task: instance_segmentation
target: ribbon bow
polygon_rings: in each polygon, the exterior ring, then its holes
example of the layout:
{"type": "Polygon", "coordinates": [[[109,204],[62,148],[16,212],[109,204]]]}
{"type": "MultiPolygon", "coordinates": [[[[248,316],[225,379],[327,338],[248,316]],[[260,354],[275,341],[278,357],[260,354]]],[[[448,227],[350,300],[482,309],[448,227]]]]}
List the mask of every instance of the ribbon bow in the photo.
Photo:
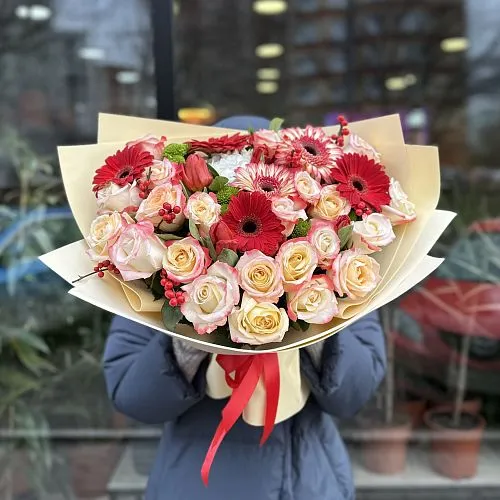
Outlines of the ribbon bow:
{"type": "Polygon", "coordinates": [[[233,391],[229,400],[222,412],[222,419],[215,433],[204,461],[201,471],[201,475],[203,482],[207,487],[210,470],[216,453],[224,438],[242,414],[254,391],[262,375],[266,394],[266,406],[264,428],[260,444],[263,445],[272,432],[277,413],[280,387],[280,376],[278,356],[276,353],[264,353],[255,355],[217,355],[216,360],[224,371],[226,383],[233,391]]]}

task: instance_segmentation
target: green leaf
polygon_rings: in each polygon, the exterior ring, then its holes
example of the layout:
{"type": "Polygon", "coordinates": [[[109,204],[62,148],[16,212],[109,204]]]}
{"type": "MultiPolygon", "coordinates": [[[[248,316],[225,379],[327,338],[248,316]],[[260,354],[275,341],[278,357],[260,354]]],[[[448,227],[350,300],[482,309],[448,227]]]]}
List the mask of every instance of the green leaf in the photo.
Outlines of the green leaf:
{"type": "Polygon", "coordinates": [[[192,237],[199,241],[203,243],[198,228],[193,220],[190,219],[189,222],[189,231],[192,237]]]}
{"type": "Polygon", "coordinates": [[[169,305],[168,301],[165,301],[161,311],[163,323],[169,331],[175,332],[177,325],[183,316],[181,311],[179,307],[173,307],[169,305]]]}
{"type": "Polygon", "coordinates": [[[188,151],[189,147],[187,144],[182,144],[174,143],[167,145],[164,149],[163,154],[164,158],[166,158],[171,161],[177,163],[185,163],[185,157],[188,151]]]}
{"type": "Polygon", "coordinates": [[[214,246],[212,241],[210,237],[203,237],[205,238],[201,238],[201,243],[207,248],[208,248],[211,259],[214,261],[217,259],[217,254],[214,246]]]}
{"type": "Polygon", "coordinates": [[[280,130],[284,122],[284,119],[277,117],[276,117],[272,119],[269,126],[269,129],[276,132],[280,130]]]}
{"type": "Polygon", "coordinates": [[[165,241],[175,240],[179,240],[183,239],[183,237],[170,233],[157,233],[156,236],[162,240],[165,241]]]}
{"type": "Polygon", "coordinates": [[[340,241],[340,245],[341,249],[344,249],[348,247],[350,243],[351,238],[353,229],[352,225],[348,225],[350,226],[345,226],[341,228],[338,232],[338,234],[340,241]]]}
{"type": "Polygon", "coordinates": [[[192,194],[190,190],[185,186],[183,182],[180,182],[181,188],[182,186],[183,193],[186,197],[187,200],[191,195],[192,194]]]}
{"type": "Polygon", "coordinates": [[[211,163],[207,163],[208,169],[209,171],[212,175],[215,178],[220,176],[218,172],[209,164],[211,163]]]}
{"type": "Polygon", "coordinates": [[[209,190],[216,193],[218,192],[228,183],[229,179],[223,176],[217,176],[219,177],[215,177],[209,187],[209,190]]]}
{"type": "Polygon", "coordinates": [[[298,319],[297,321],[291,321],[290,319],[290,327],[296,330],[297,331],[302,331],[304,332],[308,330],[310,326],[311,325],[303,320],[298,319]]]}
{"type": "Polygon", "coordinates": [[[222,251],[217,258],[217,261],[219,261],[227,264],[232,267],[234,267],[237,263],[239,259],[239,257],[236,252],[230,249],[226,248],[222,250],[222,251]]]}
{"type": "Polygon", "coordinates": [[[156,272],[153,277],[153,279],[150,287],[153,294],[155,300],[160,300],[158,299],[164,298],[164,288],[161,284],[161,276],[160,272],[156,272]]]}
{"type": "Polygon", "coordinates": [[[351,221],[357,221],[358,218],[355,212],[355,211],[352,210],[349,214],[349,217],[351,221]]]}
{"type": "Polygon", "coordinates": [[[56,370],[54,366],[47,360],[43,358],[30,346],[24,343],[16,341],[12,341],[11,345],[20,361],[25,367],[27,369],[37,376],[41,375],[43,371],[55,372],[56,370]]]}

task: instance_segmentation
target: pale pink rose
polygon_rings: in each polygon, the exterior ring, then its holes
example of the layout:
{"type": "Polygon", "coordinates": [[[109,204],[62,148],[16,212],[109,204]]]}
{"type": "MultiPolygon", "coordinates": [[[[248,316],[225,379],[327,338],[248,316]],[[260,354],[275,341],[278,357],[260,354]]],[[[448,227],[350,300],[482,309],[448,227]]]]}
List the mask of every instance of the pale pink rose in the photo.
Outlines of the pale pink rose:
{"type": "Polygon", "coordinates": [[[251,250],[246,252],[239,260],[236,266],[238,272],[239,284],[252,298],[259,302],[268,302],[275,303],[284,292],[281,272],[275,260],[271,257],[267,256],[258,250],[251,250]]]}
{"type": "Polygon", "coordinates": [[[150,193],[147,198],[142,201],[136,214],[137,221],[149,219],[156,227],[158,224],[161,230],[167,232],[173,232],[181,227],[185,220],[183,212],[186,204],[186,199],[183,193],[182,188],[179,184],[168,183],[155,187],[150,193]],[[172,207],[179,206],[181,210],[170,224],[163,220],[159,212],[163,207],[164,202],[170,204],[172,207]]]}
{"type": "Polygon", "coordinates": [[[189,283],[205,272],[206,268],[210,265],[211,260],[209,256],[208,251],[205,247],[202,247],[198,241],[192,237],[187,237],[181,240],[177,240],[169,243],[163,258],[163,267],[166,271],[169,279],[182,283],[189,283]]]}
{"type": "Polygon", "coordinates": [[[133,221],[118,212],[111,212],[99,216],[92,222],[89,233],[85,239],[90,248],[86,252],[92,260],[98,262],[105,260],[109,258],[109,247],[116,241],[124,227],[128,224],[133,221]]]}
{"type": "Polygon", "coordinates": [[[381,155],[372,146],[359,136],[351,133],[347,137],[347,143],[344,148],[344,153],[355,153],[366,156],[370,159],[375,161],[376,163],[380,163],[381,159],[381,155]]]}
{"type": "Polygon", "coordinates": [[[150,134],[133,141],[129,141],[126,145],[128,147],[139,146],[142,151],[150,153],[154,158],[156,160],[162,160],[166,141],[166,137],[164,135],[159,139],[150,134]]]}
{"type": "Polygon", "coordinates": [[[351,299],[356,299],[363,298],[374,290],[380,281],[380,265],[371,257],[355,249],[352,249],[341,252],[334,261],[331,269],[327,271],[328,276],[332,279],[334,285],[334,289],[341,297],[346,296],[351,299]]]}
{"type": "Polygon", "coordinates": [[[389,218],[393,225],[399,225],[414,221],[417,216],[415,208],[415,204],[411,202],[399,183],[396,179],[391,178],[389,190],[389,194],[391,198],[390,206],[382,206],[382,214],[389,218]]]}
{"type": "Polygon", "coordinates": [[[363,220],[354,222],[353,224],[352,241],[353,247],[366,254],[370,254],[382,250],[382,248],[388,245],[394,241],[396,237],[393,230],[391,222],[387,217],[379,213],[373,213],[363,218],[363,220]]]}
{"type": "Polygon", "coordinates": [[[270,130],[263,129],[255,132],[252,136],[253,145],[255,149],[265,149],[271,157],[275,154],[278,145],[281,141],[281,137],[277,132],[270,130]]]}
{"type": "Polygon", "coordinates": [[[113,264],[117,267],[125,281],[151,277],[150,276],[156,271],[162,268],[162,260],[166,251],[165,247],[161,240],[154,234],[154,227],[152,223],[148,221],[144,221],[134,224],[129,224],[124,227],[115,243],[109,249],[109,257],[113,264]]]}
{"type": "Polygon", "coordinates": [[[175,184],[179,181],[182,169],[176,164],[170,162],[167,158],[162,160],[155,160],[150,167],[146,168],[141,178],[142,181],[150,180],[154,187],[168,183],[175,184]]]}
{"type": "Polygon", "coordinates": [[[229,317],[229,324],[231,339],[237,343],[243,343],[253,345],[260,345],[275,342],[281,342],[289,327],[289,319],[285,309],[279,308],[274,304],[266,302],[258,302],[244,292],[240,308],[235,308],[233,312],[229,317]]]}
{"type": "Polygon", "coordinates": [[[318,263],[321,268],[327,269],[332,266],[333,261],[338,255],[340,251],[340,240],[335,230],[335,226],[333,222],[320,219],[313,219],[311,222],[311,227],[307,235],[307,239],[315,249],[318,256],[318,263]]]}
{"type": "Polygon", "coordinates": [[[141,199],[139,195],[140,192],[135,181],[131,184],[127,184],[121,187],[111,181],[97,192],[97,204],[100,213],[112,211],[121,212],[132,207],[136,207],[140,205],[141,199]]]}
{"type": "Polygon", "coordinates": [[[310,324],[325,324],[331,321],[338,312],[338,303],[333,288],[333,284],[330,278],[324,275],[315,275],[309,281],[304,283],[296,292],[292,292],[287,295],[288,308],[288,315],[293,321],[302,320],[310,324]]]}
{"type": "Polygon", "coordinates": [[[228,317],[240,300],[240,292],[237,279],[238,274],[234,268],[222,262],[216,262],[207,269],[207,274],[199,276],[191,283],[181,288],[187,293],[187,300],[181,306],[181,311],[185,318],[192,323],[197,333],[202,335],[214,331],[217,327],[226,325],[228,317]]]}
{"type": "Polygon", "coordinates": [[[214,193],[195,192],[188,199],[184,212],[185,217],[194,222],[198,226],[203,236],[207,236],[211,226],[220,220],[220,214],[221,206],[217,203],[217,199],[214,193]]]}
{"type": "Polygon", "coordinates": [[[296,190],[301,199],[310,204],[315,204],[319,200],[321,191],[321,186],[308,172],[304,171],[300,171],[295,174],[294,181],[296,190]]]}
{"type": "Polygon", "coordinates": [[[318,264],[318,257],[315,248],[308,242],[306,238],[295,238],[287,241],[281,246],[276,257],[277,262],[282,275],[284,288],[287,292],[296,290],[305,282],[311,278],[318,264]]]}
{"type": "Polygon", "coordinates": [[[349,202],[338,193],[335,185],[326,185],[321,190],[319,199],[309,210],[309,215],[314,218],[318,218],[326,220],[334,220],[338,217],[344,215],[348,215],[351,209],[349,202]]]}
{"type": "Polygon", "coordinates": [[[276,198],[272,199],[272,206],[271,208],[273,212],[281,221],[284,228],[282,232],[284,236],[288,237],[293,231],[295,225],[299,219],[307,220],[307,215],[304,209],[305,208],[303,200],[299,199],[295,201],[289,198],[283,197],[281,198],[276,198]]]}

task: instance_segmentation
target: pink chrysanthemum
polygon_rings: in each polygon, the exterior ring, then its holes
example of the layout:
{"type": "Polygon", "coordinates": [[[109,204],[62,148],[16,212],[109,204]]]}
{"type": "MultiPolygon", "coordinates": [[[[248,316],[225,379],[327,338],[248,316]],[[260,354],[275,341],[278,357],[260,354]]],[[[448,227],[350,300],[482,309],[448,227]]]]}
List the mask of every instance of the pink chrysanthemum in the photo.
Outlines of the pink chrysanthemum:
{"type": "Polygon", "coordinates": [[[298,168],[306,171],[319,182],[332,183],[331,171],[336,165],[336,160],[342,156],[342,150],[331,138],[326,135],[322,129],[309,126],[304,128],[291,128],[282,130],[280,134],[282,138],[282,142],[278,146],[275,157],[275,163],[280,166],[291,168],[298,168]]]}
{"type": "Polygon", "coordinates": [[[292,173],[289,169],[271,164],[266,164],[262,163],[252,163],[246,166],[238,167],[235,171],[235,180],[230,183],[230,185],[242,190],[262,193],[269,199],[276,197],[288,197],[296,195],[294,180],[292,173]]]}

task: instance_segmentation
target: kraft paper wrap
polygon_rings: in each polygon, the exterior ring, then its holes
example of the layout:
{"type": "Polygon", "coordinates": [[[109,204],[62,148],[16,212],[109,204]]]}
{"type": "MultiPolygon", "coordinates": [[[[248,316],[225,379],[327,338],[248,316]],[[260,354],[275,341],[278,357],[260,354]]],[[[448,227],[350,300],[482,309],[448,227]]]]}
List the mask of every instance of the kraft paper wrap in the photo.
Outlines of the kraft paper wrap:
{"type": "MultiPolygon", "coordinates": [[[[416,206],[417,220],[412,223],[395,227],[397,239],[382,252],[372,255],[380,264],[382,278],[376,290],[361,301],[339,300],[341,316],[326,325],[312,325],[307,332],[289,330],[282,343],[260,346],[258,350],[238,349],[217,345],[211,335],[200,336],[188,325],[179,325],[178,332],[170,332],[163,327],[160,314],[161,302],[155,301],[142,282],[125,282],[113,277],[86,279],[76,284],[69,293],[101,308],[172,336],[183,339],[197,348],[215,354],[219,353],[241,355],[265,351],[278,353],[282,378],[277,423],[300,411],[308,397],[309,389],[300,376],[299,355],[298,348],[323,340],[345,328],[365,315],[390,302],[409,290],[435,270],[443,260],[426,255],[456,214],[436,209],[440,191],[439,159],[436,147],[405,145],[399,115],[393,115],[350,124],[350,129],[371,144],[380,152],[387,172],[398,180],[416,206]]],[[[86,235],[96,212],[95,196],[92,192],[92,180],[95,170],[101,166],[105,158],[124,146],[126,142],[148,134],[167,137],[168,142],[181,142],[191,139],[205,139],[239,131],[139,118],[102,114],[99,117],[99,144],[80,146],[65,146],[58,149],[62,175],[67,197],[76,221],[83,235],[86,235]]],[[[81,240],[40,257],[45,264],[69,282],[91,270],[93,266],[85,254],[86,242],[81,240]]],[[[225,382],[222,371],[212,358],[207,374],[208,392],[211,397],[222,398],[230,395],[231,390],[225,382]]],[[[265,400],[261,381],[244,414],[244,418],[250,425],[262,425],[265,400]]],[[[334,133],[336,127],[326,127],[327,132],[334,133]]]]}

